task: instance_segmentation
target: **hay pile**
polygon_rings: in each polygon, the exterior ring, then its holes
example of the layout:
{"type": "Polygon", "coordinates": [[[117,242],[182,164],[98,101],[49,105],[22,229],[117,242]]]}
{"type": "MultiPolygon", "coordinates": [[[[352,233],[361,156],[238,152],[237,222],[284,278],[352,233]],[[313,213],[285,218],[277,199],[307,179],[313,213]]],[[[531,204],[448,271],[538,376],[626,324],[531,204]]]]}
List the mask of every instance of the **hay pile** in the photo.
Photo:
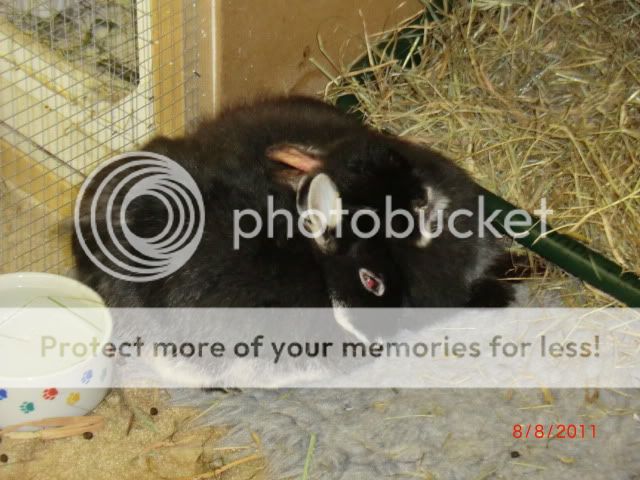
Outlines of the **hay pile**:
{"type": "MultiPolygon", "coordinates": [[[[393,31],[379,47],[381,37],[367,39],[369,66],[363,82],[357,71],[341,68],[342,74],[330,82],[325,93],[330,102],[348,93],[355,96],[368,124],[425,143],[457,160],[480,184],[529,211],[539,207],[542,196],[554,211],[550,221],[560,232],[571,235],[621,264],[626,269],[640,273],[640,4],[634,0],[559,1],[477,0],[469,2],[457,1],[449,8],[426,7],[439,20],[431,22],[420,17],[393,31]],[[397,59],[398,38],[410,37],[410,48],[397,59]]],[[[534,282],[544,291],[557,290],[569,306],[610,305],[611,299],[552,267],[534,282]]]]}

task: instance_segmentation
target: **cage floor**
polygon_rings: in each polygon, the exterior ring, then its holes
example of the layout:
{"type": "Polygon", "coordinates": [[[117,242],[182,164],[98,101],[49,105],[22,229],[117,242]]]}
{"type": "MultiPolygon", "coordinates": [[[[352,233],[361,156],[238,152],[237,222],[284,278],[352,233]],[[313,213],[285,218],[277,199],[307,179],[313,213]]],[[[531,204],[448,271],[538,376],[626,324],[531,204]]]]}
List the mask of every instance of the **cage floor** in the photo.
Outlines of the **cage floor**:
{"type": "Polygon", "coordinates": [[[16,188],[7,180],[0,178],[0,273],[6,273],[22,271],[46,271],[52,273],[66,274],[71,268],[70,241],[71,228],[68,219],[61,218],[58,213],[47,208],[22,191],[16,188]]]}
{"type": "MultiPolygon", "coordinates": [[[[113,390],[94,412],[107,420],[104,429],[97,431],[89,441],[81,435],[53,441],[5,439],[0,446],[0,453],[6,454],[8,462],[1,469],[0,476],[8,480],[28,478],[35,480],[105,480],[118,479],[153,480],[164,478],[195,480],[209,478],[221,478],[217,475],[202,475],[201,471],[210,471],[212,467],[206,464],[215,458],[223,458],[232,451],[248,449],[253,446],[219,447],[216,443],[224,433],[224,429],[209,427],[192,427],[190,422],[198,412],[194,409],[167,406],[166,394],[158,390],[147,389],[143,390],[113,390]],[[154,407],[157,411],[156,416],[149,413],[154,407]]],[[[261,480],[262,459],[257,459],[225,471],[223,479],[228,480],[261,480]]]]}

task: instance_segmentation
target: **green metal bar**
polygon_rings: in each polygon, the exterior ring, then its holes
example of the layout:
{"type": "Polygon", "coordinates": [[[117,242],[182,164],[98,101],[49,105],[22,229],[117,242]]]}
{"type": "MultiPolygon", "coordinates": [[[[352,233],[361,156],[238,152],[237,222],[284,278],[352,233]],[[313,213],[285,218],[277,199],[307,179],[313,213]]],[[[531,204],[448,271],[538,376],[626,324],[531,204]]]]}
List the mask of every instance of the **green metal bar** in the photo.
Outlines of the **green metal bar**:
{"type": "MultiPolygon", "coordinates": [[[[631,307],[640,307],[640,278],[632,272],[625,272],[622,267],[595,251],[570,237],[553,231],[550,225],[546,224],[546,231],[544,235],[539,219],[535,219],[533,227],[518,227],[510,225],[511,233],[515,234],[515,240],[520,244],[555,264],[564,270],[599,289],[631,307]]],[[[516,206],[487,190],[483,189],[487,218],[496,212],[492,224],[503,233],[508,234],[504,227],[506,216],[514,210],[519,210],[516,206]]]]}

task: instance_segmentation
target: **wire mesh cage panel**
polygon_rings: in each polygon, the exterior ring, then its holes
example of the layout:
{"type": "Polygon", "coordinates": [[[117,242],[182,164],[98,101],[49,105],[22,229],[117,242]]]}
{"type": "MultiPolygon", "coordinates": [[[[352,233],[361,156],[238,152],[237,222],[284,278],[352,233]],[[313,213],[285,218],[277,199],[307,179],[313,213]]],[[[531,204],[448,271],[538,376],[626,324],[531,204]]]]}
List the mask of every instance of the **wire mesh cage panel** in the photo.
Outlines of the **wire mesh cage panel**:
{"type": "Polygon", "coordinates": [[[135,150],[155,134],[173,135],[181,133],[198,114],[198,39],[204,32],[196,3],[179,0],[0,0],[0,273],[31,270],[66,273],[72,266],[70,243],[74,199],[83,180],[97,165],[122,152],[135,150]]]}

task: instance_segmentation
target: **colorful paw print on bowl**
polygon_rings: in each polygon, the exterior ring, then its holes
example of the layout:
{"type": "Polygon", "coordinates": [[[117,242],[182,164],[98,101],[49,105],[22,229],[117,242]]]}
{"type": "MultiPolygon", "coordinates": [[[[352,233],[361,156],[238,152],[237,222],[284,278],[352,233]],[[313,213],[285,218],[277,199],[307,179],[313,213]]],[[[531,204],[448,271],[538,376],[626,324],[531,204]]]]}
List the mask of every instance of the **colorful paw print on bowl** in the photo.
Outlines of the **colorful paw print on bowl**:
{"type": "Polygon", "coordinates": [[[35,410],[35,406],[33,402],[29,402],[25,401],[20,405],[20,409],[23,413],[27,414],[32,412],[35,410]]]}
{"type": "Polygon", "coordinates": [[[66,401],[66,403],[71,406],[75,405],[80,399],[80,394],[77,392],[72,392],[67,396],[66,401]]]}
{"type": "Polygon", "coordinates": [[[88,384],[91,380],[93,376],[93,373],[91,369],[86,371],[85,371],[82,376],[81,381],[84,384],[88,384]]]}
{"type": "Polygon", "coordinates": [[[6,389],[0,389],[0,401],[5,399],[8,398],[8,393],[6,389]]]}
{"type": "Polygon", "coordinates": [[[56,388],[48,388],[44,390],[43,389],[42,397],[46,400],[52,400],[56,398],[59,392],[56,388]]]}

